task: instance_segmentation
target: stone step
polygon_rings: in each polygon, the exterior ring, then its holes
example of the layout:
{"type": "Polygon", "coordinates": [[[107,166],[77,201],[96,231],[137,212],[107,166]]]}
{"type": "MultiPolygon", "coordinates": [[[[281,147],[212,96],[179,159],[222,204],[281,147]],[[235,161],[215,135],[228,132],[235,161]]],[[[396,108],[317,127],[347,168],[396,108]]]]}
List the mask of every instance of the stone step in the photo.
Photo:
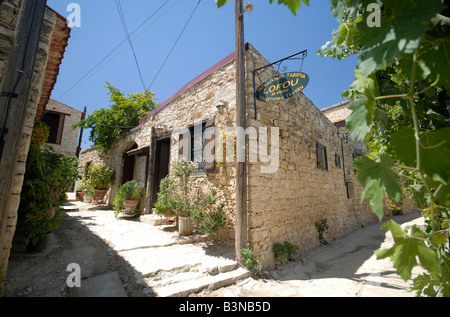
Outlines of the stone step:
{"type": "Polygon", "coordinates": [[[174,223],[175,219],[173,218],[169,218],[161,217],[157,215],[153,214],[144,214],[146,215],[142,215],[139,217],[139,221],[142,222],[156,226],[168,225],[172,225],[174,223]]]}
{"type": "Polygon", "coordinates": [[[77,206],[71,203],[68,203],[60,207],[64,210],[62,211],[69,212],[76,212],[80,211],[80,208],[77,206]]]}
{"type": "Polygon", "coordinates": [[[237,281],[250,277],[252,273],[241,267],[234,268],[235,269],[222,272],[218,272],[215,274],[211,274],[204,272],[196,271],[174,272],[163,274],[145,279],[145,283],[147,286],[144,291],[146,293],[150,296],[165,297],[184,297],[190,294],[199,292],[205,289],[213,290],[236,283],[237,281]]]}

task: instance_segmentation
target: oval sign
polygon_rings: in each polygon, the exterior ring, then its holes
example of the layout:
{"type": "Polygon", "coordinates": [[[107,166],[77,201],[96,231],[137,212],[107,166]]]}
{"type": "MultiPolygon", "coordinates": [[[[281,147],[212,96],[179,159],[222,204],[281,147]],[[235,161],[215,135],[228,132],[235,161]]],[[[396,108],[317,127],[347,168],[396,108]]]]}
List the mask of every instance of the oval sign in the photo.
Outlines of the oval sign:
{"type": "Polygon", "coordinates": [[[272,78],[268,80],[258,87],[255,93],[257,99],[261,101],[268,102],[274,102],[283,100],[288,99],[292,97],[300,92],[306,87],[309,82],[309,77],[307,74],[300,72],[288,72],[272,78]]]}

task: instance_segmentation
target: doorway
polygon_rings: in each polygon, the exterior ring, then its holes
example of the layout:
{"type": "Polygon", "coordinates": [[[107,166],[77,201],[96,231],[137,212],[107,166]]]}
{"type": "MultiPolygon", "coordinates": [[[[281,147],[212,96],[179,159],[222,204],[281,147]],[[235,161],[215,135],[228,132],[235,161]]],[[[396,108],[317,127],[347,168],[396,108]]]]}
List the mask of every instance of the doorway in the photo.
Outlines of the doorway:
{"type": "Polygon", "coordinates": [[[152,199],[152,206],[157,200],[157,194],[158,194],[161,181],[164,177],[168,176],[169,172],[170,150],[170,138],[165,139],[157,140],[156,144],[155,153],[154,174],[153,183],[152,190],[153,188],[152,199]]]}
{"type": "Polygon", "coordinates": [[[134,144],[134,145],[123,153],[123,166],[121,184],[122,185],[127,182],[133,180],[134,175],[135,159],[135,155],[128,155],[127,152],[133,150],[137,148],[137,144],[134,144]]]}

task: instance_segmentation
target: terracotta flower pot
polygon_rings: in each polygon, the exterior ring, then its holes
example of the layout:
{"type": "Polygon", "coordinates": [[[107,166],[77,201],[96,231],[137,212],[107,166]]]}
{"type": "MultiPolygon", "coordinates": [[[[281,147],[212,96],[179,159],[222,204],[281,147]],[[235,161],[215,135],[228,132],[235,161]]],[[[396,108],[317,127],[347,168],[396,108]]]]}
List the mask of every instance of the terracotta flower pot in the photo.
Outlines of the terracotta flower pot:
{"type": "Polygon", "coordinates": [[[124,200],[122,205],[125,213],[129,212],[128,213],[134,210],[137,206],[139,202],[139,200],[124,200]]]}
{"type": "Polygon", "coordinates": [[[103,200],[108,191],[109,190],[100,190],[96,189],[94,190],[95,194],[94,196],[96,201],[100,201],[103,200]]]}
{"type": "Polygon", "coordinates": [[[54,217],[56,212],[56,208],[54,208],[50,210],[45,212],[46,215],[48,220],[54,219],[52,218],[54,217]]]}

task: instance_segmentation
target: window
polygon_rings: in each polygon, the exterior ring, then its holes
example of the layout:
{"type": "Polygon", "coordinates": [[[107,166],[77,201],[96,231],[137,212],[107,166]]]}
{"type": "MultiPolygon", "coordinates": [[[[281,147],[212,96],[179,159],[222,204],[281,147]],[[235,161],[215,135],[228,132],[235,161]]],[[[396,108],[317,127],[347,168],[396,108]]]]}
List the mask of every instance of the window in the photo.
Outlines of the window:
{"type": "Polygon", "coordinates": [[[335,126],[339,128],[345,128],[346,126],[346,122],[347,121],[344,120],[334,123],[335,126]]]}
{"type": "Polygon", "coordinates": [[[190,155],[191,161],[197,162],[198,166],[198,172],[204,172],[205,170],[204,166],[205,162],[203,154],[205,147],[205,137],[206,123],[204,122],[201,127],[192,126],[189,128],[190,136],[190,155]]]}
{"type": "Polygon", "coordinates": [[[316,142],[316,149],[317,163],[317,167],[321,168],[324,170],[328,170],[327,159],[326,147],[318,142],[316,142]]]}
{"type": "Polygon", "coordinates": [[[49,137],[46,143],[55,144],[61,144],[62,137],[64,125],[65,117],[63,114],[52,112],[46,112],[42,118],[42,122],[46,123],[50,128],[49,135],[49,137]]]}
{"type": "Polygon", "coordinates": [[[341,167],[340,156],[338,153],[335,153],[335,162],[336,166],[340,168],[341,167]]]}
{"type": "MultiPolygon", "coordinates": [[[[207,144],[214,141],[214,135],[210,133],[204,133],[210,128],[214,128],[214,119],[213,119],[202,122],[201,124],[190,126],[188,129],[190,133],[181,133],[179,140],[179,157],[188,161],[196,162],[198,165],[198,172],[205,172],[211,170],[215,168],[215,161],[209,162],[205,159],[207,154],[205,153],[207,149],[207,144]],[[189,140],[184,140],[185,137],[189,137],[189,140]],[[184,152],[185,148],[187,151],[186,156],[184,152]]],[[[210,153],[210,154],[214,156],[214,153],[210,153]]]]}

